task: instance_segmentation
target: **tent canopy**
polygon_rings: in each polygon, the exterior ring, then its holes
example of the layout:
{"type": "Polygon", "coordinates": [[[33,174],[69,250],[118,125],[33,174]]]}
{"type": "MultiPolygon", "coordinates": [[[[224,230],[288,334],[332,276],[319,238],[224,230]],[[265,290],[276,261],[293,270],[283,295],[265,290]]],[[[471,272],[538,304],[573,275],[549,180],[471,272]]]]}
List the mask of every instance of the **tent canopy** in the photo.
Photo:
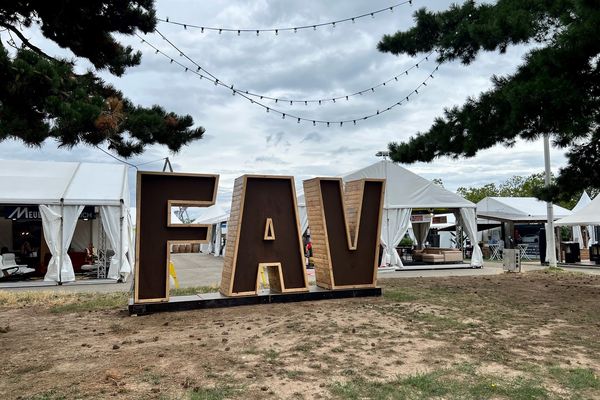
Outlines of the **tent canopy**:
{"type": "Polygon", "coordinates": [[[229,213],[227,208],[221,203],[217,203],[212,206],[208,207],[202,209],[201,215],[192,222],[195,224],[215,224],[221,222],[227,221],[229,217],[229,213]]]}
{"type": "MultiPolygon", "coordinates": [[[[390,161],[383,160],[343,176],[343,181],[351,181],[366,178],[372,178],[387,179],[385,191],[384,208],[389,209],[401,208],[422,209],[444,209],[475,208],[475,204],[448,190],[390,161]]],[[[298,197],[299,205],[304,205],[304,194],[298,197]]]]}
{"type": "Polygon", "coordinates": [[[89,163],[0,160],[0,183],[3,190],[0,190],[0,204],[60,204],[62,199],[65,205],[120,205],[122,201],[129,205],[129,195],[127,187],[127,166],[120,164],[109,164],[89,163]]]}
{"type": "MultiPolygon", "coordinates": [[[[477,203],[477,216],[484,218],[501,221],[510,221],[526,223],[545,222],[547,219],[547,214],[546,203],[533,197],[486,197],[477,203]]],[[[553,205],[554,215],[555,219],[570,215],[571,211],[557,205],[553,205]]]]}
{"type": "Polygon", "coordinates": [[[575,226],[596,225],[600,225],[600,194],[590,203],[586,206],[580,209],[574,213],[570,215],[560,219],[554,223],[557,225],[565,226],[575,226]]]}

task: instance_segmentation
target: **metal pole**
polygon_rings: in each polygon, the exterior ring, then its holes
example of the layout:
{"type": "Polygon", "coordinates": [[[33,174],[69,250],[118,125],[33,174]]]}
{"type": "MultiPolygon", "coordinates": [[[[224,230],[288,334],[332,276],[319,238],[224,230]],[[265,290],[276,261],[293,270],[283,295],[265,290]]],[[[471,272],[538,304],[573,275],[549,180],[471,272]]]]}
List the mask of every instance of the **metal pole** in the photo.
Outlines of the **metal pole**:
{"type": "MultiPolygon", "coordinates": [[[[557,267],[555,238],[554,225],[553,205],[551,202],[547,202],[547,221],[548,225],[547,234],[547,242],[551,244],[551,246],[547,246],[547,253],[549,250],[549,256],[548,261],[550,267],[557,267]]],[[[551,182],[550,155],[549,135],[545,134],[544,137],[544,150],[545,172],[545,183],[546,187],[550,186],[551,182]]],[[[543,257],[546,255],[541,255],[539,256],[543,257]]]]}
{"type": "Polygon", "coordinates": [[[63,241],[64,219],[64,202],[61,198],[61,202],[60,215],[61,215],[60,220],[59,239],[60,247],[58,255],[58,285],[62,285],[62,270],[63,256],[64,258],[63,251],[64,245],[63,241]]]}

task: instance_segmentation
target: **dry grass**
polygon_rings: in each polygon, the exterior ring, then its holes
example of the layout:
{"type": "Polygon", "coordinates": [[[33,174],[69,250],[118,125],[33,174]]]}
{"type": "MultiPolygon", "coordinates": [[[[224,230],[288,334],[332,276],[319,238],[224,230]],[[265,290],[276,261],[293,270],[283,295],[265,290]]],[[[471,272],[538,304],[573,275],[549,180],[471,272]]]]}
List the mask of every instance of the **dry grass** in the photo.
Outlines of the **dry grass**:
{"type": "MultiPolygon", "coordinates": [[[[478,277],[383,279],[384,297],[255,306],[159,314],[133,318],[125,314],[125,294],[93,294],[0,293],[0,327],[10,327],[0,334],[0,377],[0,398],[34,399],[140,399],[242,399],[251,398],[284,399],[525,399],[600,399],[600,277],[554,271],[478,277]]],[[[188,294],[211,289],[198,288],[177,293],[188,294]]]]}

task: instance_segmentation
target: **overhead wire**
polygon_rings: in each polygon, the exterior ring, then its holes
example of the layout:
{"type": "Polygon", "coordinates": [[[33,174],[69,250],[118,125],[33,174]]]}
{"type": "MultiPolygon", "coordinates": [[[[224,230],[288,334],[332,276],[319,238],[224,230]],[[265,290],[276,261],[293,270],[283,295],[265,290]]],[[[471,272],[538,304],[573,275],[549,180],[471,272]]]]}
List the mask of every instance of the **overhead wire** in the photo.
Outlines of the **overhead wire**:
{"type": "MultiPolygon", "coordinates": [[[[281,115],[284,120],[287,117],[300,123],[302,121],[310,122],[314,125],[321,124],[328,126],[335,125],[343,126],[344,123],[352,123],[356,125],[357,121],[362,121],[379,116],[409,101],[411,96],[419,93],[419,89],[426,85],[429,80],[434,78],[434,74],[438,71],[440,64],[439,62],[425,79],[414,89],[401,98],[402,99],[389,106],[366,115],[358,117],[341,120],[327,120],[308,118],[286,112],[267,106],[267,105],[236,89],[232,86],[228,86],[218,79],[217,77],[201,67],[190,67],[171,57],[167,54],[161,51],[155,46],[139,35],[138,36],[142,42],[154,48],[157,54],[159,53],[168,59],[171,64],[175,64],[184,69],[184,72],[190,72],[200,77],[200,79],[205,79],[217,86],[223,87],[231,91],[233,95],[237,94],[254,104],[263,108],[268,112],[272,112],[276,114],[281,115]],[[205,75],[198,71],[204,71],[205,75]]],[[[192,60],[180,50],[180,55],[187,59],[192,60]]]]}
{"type": "Polygon", "coordinates": [[[357,20],[369,17],[369,16],[373,18],[378,14],[389,11],[393,12],[395,8],[408,4],[412,6],[413,0],[407,0],[376,10],[351,17],[326,22],[309,24],[289,27],[260,29],[239,28],[211,27],[207,26],[181,22],[170,20],[169,17],[163,18],[157,18],[157,20],[161,22],[180,26],[185,29],[190,28],[200,29],[201,32],[208,31],[215,31],[220,34],[224,32],[231,33],[237,33],[238,37],[242,33],[255,33],[258,37],[262,31],[262,33],[266,32],[275,33],[276,36],[281,32],[292,31],[295,33],[302,30],[310,29],[315,30],[320,27],[331,26],[334,28],[341,23],[351,22],[353,23],[357,20]]]}
{"type": "MultiPolygon", "coordinates": [[[[340,100],[348,100],[353,97],[362,95],[372,93],[377,89],[385,86],[391,82],[398,82],[400,77],[408,76],[409,72],[414,69],[418,69],[423,62],[428,61],[430,56],[435,52],[433,51],[430,52],[410,67],[403,70],[398,74],[382,82],[364,89],[350,93],[336,96],[331,96],[313,99],[299,99],[280,97],[275,97],[253,92],[243,89],[239,89],[233,84],[228,84],[220,80],[208,71],[184,52],[160,31],[156,29],[155,32],[166,42],[183,57],[192,63],[196,68],[197,72],[204,71],[209,76],[218,81],[220,85],[225,86],[229,89],[237,93],[241,93],[262,100],[270,100],[276,103],[283,102],[293,105],[294,103],[307,105],[310,103],[312,104],[335,103],[340,100]]],[[[162,53],[162,51],[150,43],[147,43],[158,53],[162,53]]],[[[138,34],[137,36],[144,41],[144,39],[138,34]]]]}

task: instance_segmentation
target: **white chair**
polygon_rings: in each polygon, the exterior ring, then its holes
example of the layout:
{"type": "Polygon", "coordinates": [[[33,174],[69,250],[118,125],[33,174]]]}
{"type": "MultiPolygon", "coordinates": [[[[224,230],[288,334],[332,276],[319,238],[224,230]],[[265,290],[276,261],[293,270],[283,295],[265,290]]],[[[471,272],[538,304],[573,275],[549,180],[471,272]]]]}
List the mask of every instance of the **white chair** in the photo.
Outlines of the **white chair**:
{"type": "Polygon", "coordinates": [[[14,277],[22,275],[26,275],[35,272],[35,269],[30,268],[26,265],[20,265],[16,263],[15,253],[6,253],[0,257],[0,270],[2,273],[1,277],[14,277]]]}

